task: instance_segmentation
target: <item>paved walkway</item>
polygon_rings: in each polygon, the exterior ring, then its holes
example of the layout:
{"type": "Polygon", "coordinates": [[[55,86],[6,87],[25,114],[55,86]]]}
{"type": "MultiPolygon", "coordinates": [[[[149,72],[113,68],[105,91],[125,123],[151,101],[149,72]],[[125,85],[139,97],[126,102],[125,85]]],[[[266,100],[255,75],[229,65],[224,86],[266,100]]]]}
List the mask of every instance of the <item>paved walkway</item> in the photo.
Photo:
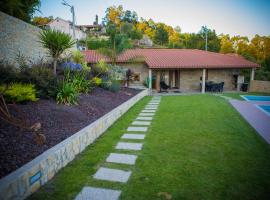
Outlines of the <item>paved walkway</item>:
{"type": "Polygon", "coordinates": [[[262,104],[263,105],[270,105],[270,102],[266,103],[268,102],[261,103],[263,102],[251,102],[235,100],[231,100],[229,101],[232,105],[247,121],[270,145],[270,116],[269,116],[265,113],[256,107],[256,105],[262,104]]]}
{"type": "MultiPolygon", "coordinates": [[[[119,150],[123,150],[140,151],[143,147],[143,141],[146,136],[147,131],[149,126],[151,126],[151,121],[152,121],[161,100],[161,96],[155,96],[145,107],[127,129],[127,133],[123,134],[121,138],[122,139],[136,140],[136,142],[126,142],[120,141],[116,144],[115,149],[119,150]]],[[[113,190],[109,188],[101,188],[85,186],[80,193],[76,196],[75,200],[118,200],[121,194],[121,190],[113,190]]],[[[127,183],[132,173],[132,171],[123,170],[104,167],[100,167],[97,171],[93,176],[93,178],[98,180],[105,181],[117,182],[122,183],[127,183]]],[[[115,163],[129,165],[135,165],[137,157],[137,155],[122,153],[110,153],[108,157],[106,158],[106,162],[111,163],[115,163]]]]}

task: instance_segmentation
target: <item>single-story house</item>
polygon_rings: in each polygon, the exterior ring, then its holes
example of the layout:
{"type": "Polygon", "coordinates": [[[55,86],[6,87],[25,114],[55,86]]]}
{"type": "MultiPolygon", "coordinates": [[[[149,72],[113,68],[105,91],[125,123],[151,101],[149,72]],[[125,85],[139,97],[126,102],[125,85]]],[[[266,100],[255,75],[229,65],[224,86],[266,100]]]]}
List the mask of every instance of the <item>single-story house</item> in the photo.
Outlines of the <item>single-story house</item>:
{"type": "MultiPolygon", "coordinates": [[[[224,82],[224,91],[232,91],[237,89],[237,83],[243,82],[243,77],[241,74],[241,70],[246,69],[250,70],[252,80],[254,79],[255,69],[260,67],[259,65],[235,54],[224,54],[192,49],[128,49],[117,57],[117,64],[122,67],[131,69],[134,73],[134,83],[143,84],[148,77],[153,82],[149,85],[149,89],[153,89],[160,90],[160,81],[162,80],[172,88],[178,88],[181,92],[200,91],[205,92],[205,84],[207,81],[220,82],[224,82]]],[[[94,50],[88,50],[83,52],[88,63],[93,64],[97,63],[100,59],[104,59],[106,62],[110,62],[110,59],[94,50]]]]}

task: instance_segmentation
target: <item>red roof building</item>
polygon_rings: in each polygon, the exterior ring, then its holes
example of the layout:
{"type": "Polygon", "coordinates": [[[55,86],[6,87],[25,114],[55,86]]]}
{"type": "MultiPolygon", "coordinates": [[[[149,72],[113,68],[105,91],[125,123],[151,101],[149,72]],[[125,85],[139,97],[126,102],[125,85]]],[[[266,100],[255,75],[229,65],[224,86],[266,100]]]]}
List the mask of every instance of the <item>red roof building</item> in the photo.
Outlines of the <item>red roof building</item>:
{"type": "MultiPolygon", "coordinates": [[[[182,91],[192,91],[202,89],[200,85],[204,85],[206,81],[223,82],[225,83],[224,88],[227,90],[233,90],[237,88],[237,84],[239,81],[244,79],[241,74],[241,69],[251,69],[251,79],[253,78],[255,69],[260,67],[257,63],[251,62],[240,56],[235,54],[224,54],[192,49],[129,49],[118,56],[117,61],[118,65],[128,68],[134,71],[137,78],[136,81],[143,83],[147,77],[151,77],[154,81],[154,87],[159,90],[159,82],[163,81],[172,88],[177,88],[182,91]],[[136,66],[134,66],[134,61],[137,60],[136,66]]],[[[83,52],[85,56],[86,60],[89,64],[94,64],[102,59],[110,63],[110,59],[94,50],[88,50],[83,52]]]]}

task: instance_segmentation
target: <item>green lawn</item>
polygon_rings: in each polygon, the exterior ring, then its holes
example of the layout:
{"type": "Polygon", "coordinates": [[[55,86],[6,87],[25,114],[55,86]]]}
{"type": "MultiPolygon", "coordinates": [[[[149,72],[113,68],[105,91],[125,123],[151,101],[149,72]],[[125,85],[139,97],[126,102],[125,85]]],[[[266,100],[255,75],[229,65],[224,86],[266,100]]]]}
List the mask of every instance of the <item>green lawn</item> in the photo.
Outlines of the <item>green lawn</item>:
{"type": "Polygon", "coordinates": [[[121,200],[141,200],[166,199],[160,193],[169,195],[174,199],[259,199],[269,199],[270,185],[270,147],[245,121],[230,105],[225,99],[211,95],[205,95],[177,96],[170,96],[162,97],[160,106],[144,141],[143,151],[138,152],[138,158],[135,166],[129,166],[114,164],[109,164],[104,162],[110,152],[124,152],[114,150],[114,147],[126,129],[150,99],[150,97],[145,98],[137,104],[92,145],[91,145],[72,162],[57,174],[53,180],[48,183],[29,199],[73,199],[85,185],[109,188],[122,190],[121,200]],[[118,169],[127,169],[132,170],[132,175],[127,184],[93,180],[92,176],[100,166],[105,166],[118,169]]]}

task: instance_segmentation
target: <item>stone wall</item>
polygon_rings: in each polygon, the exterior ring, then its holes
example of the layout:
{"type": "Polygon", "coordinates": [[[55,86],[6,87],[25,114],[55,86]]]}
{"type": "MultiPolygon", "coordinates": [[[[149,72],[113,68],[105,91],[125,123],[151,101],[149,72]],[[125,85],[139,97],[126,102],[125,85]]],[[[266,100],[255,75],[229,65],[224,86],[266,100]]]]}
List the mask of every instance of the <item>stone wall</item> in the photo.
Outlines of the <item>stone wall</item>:
{"type": "Polygon", "coordinates": [[[229,91],[236,90],[234,83],[233,71],[234,73],[235,69],[209,69],[207,73],[208,73],[208,79],[209,81],[213,81],[218,83],[220,82],[224,82],[224,89],[225,91],[229,91]]]}
{"type": "Polygon", "coordinates": [[[27,60],[31,60],[32,63],[36,63],[41,61],[41,59],[48,60],[47,51],[43,48],[39,42],[38,36],[41,30],[41,29],[25,22],[21,20],[8,15],[0,11],[0,45],[1,43],[0,52],[0,61],[5,61],[11,64],[17,65],[16,57],[20,54],[27,58],[27,60]]]}
{"type": "Polygon", "coordinates": [[[145,64],[141,63],[126,63],[124,64],[119,64],[119,66],[129,69],[130,69],[135,73],[141,74],[140,75],[140,81],[138,81],[142,84],[143,84],[145,80],[148,76],[148,68],[145,64]]]}
{"type": "Polygon", "coordinates": [[[180,72],[180,90],[183,92],[200,91],[200,78],[202,75],[202,69],[181,69],[180,72]]]}
{"type": "Polygon", "coordinates": [[[250,82],[249,91],[252,92],[259,92],[270,93],[270,81],[264,81],[254,80],[250,82]]]}
{"type": "Polygon", "coordinates": [[[24,199],[43,185],[47,182],[62,168],[75,158],[76,155],[83,151],[86,147],[92,143],[103,133],[119,118],[138,101],[148,94],[148,90],[144,90],[138,94],[105,115],[73,135],[45,152],[15,171],[0,180],[0,200],[13,199],[24,199]]]}
{"type": "MultiPolygon", "coordinates": [[[[202,69],[181,69],[180,72],[180,90],[184,92],[195,91],[200,91],[200,79],[202,76],[202,69]]],[[[224,90],[226,91],[230,91],[235,90],[235,88],[233,80],[233,69],[208,69],[206,73],[207,73],[207,80],[205,81],[223,82],[224,82],[224,90]]]]}

